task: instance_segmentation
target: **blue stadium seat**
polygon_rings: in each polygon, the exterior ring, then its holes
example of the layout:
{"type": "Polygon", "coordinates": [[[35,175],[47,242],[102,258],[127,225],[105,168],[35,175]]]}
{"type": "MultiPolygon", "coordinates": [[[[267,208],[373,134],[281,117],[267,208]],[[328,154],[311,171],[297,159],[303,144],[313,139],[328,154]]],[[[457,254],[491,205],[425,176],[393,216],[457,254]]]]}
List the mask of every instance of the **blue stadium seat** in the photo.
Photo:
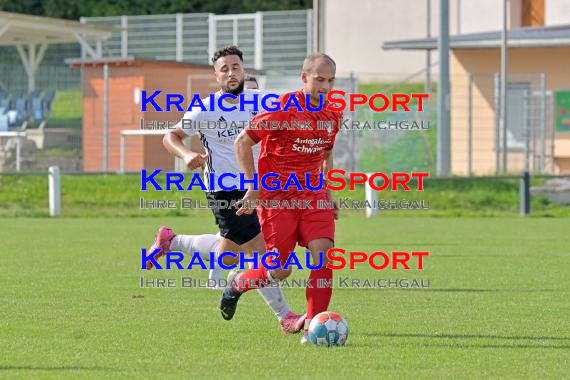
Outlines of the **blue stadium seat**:
{"type": "Polygon", "coordinates": [[[3,132],[8,131],[9,125],[8,120],[8,116],[4,109],[2,108],[1,107],[0,116],[0,132],[3,132]]]}
{"type": "Polygon", "coordinates": [[[44,114],[45,116],[49,115],[51,111],[51,107],[53,100],[55,96],[55,90],[51,89],[45,90],[45,94],[43,99],[44,107],[44,114]]]}
{"type": "Polygon", "coordinates": [[[51,111],[52,102],[55,97],[56,91],[52,89],[45,90],[39,89],[33,91],[26,95],[20,90],[14,91],[11,95],[2,89],[0,89],[0,119],[1,128],[6,129],[19,127],[25,121],[40,122],[46,119],[51,111]]]}
{"type": "Polygon", "coordinates": [[[18,121],[26,118],[28,115],[27,101],[26,99],[22,97],[18,97],[15,101],[15,109],[18,114],[18,121]]]}
{"type": "Polygon", "coordinates": [[[33,119],[39,121],[43,120],[44,116],[44,108],[42,100],[38,97],[31,99],[31,112],[33,119]]]}

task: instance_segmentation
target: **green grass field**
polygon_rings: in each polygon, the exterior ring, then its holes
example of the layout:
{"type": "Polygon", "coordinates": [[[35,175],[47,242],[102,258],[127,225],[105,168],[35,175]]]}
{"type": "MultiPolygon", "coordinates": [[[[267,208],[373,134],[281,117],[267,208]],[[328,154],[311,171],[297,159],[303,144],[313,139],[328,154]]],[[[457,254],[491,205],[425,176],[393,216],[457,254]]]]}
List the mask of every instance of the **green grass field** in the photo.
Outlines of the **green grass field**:
{"type": "MultiPolygon", "coordinates": [[[[111,217],[118,216],[138,217],[193,216],[197,217],[210,215],[209,210],[189,210],[180,208],[180,198],[206,199],[198,188],[191,191],[140,191],[141,173],[125,175],[63,175],[61,193],[62,215],[66,217],[111,217]],[[178,208],[167,210],[140,210],[140,197],[149,200],[176,200],[178,208]]],[[[415,185],[409,184],[413,191],[383,191],[378,193],[378,198],[387,200],[430,201],[430,210],[382,210],[378,212],[384,216],[454,217],[459,216],[519,216],[519,179],[464,179],[458,178],[439,180],[430,178],[424,181],[425,191],[415,191],[415,185]]],[[[47,174],[26,176],[12,175],[0,175],[0,217],[43,217],[49,215],[48,200],[48,179],[47,174]]],[[[531,199],[531,217],[570,217],[570,206],[555,203],[543,196],[533,195],[531,199]]],[[[337,198],[349,198],[364,201],[364,186],[356,185],[356,191],[345,190],[332,193],[337,198]]],[[[365,215],[363,210],[344,209],[346,213],[365,215]]],[[[544,183],[545,179],[532,179],[533,187],[544,183]]],[[[157,181],[165,187],[165,176],[163,172],[157,181]]],[[[187,186],[190,182],[189,176],[183,185],[187,186]]]]}
{"type": "MultiPolygon", "coordinates": [[[[0,378],[218,378],[222,379],[261,378],[465,378],[562,378],[570,376],[570,257],[567,235],[570,228],[570,218],[436,218],[386,217],[371,221],[349,213],[337,223],[337,247],[362,251],[430,250],[424,271],[375,271],[364,265],[335,274],[357,278],[430,279],[430,289],[335,289],[331,309],[342,314],[351,326],[347,347],[326,349],[299,345],[299,337],[280,334],[276,321],[255,291],[242,298],[234,321],[224,321],[217,310],[219,293],[205,289],[139,289],[139,278],[179,278],[183,276],[207,277],[202,271],[140,271],[140,248],[148,246],[159,223],[168,223],[177,230],[195,234],[214,231],[212,216],[206,214],[164,218],[0,218],[0,240],[3,244],[0,268],[0,378]]],[[[284,289],[291,308],[301,313],[305,306],[304,289],[284,289]]],[[[295,273],[297,278],[307,278],[307,270],[295,273]]]]}
{"type": "Polygon", "coordinates": [[[81,89],[69,89],[67,90],[58,90],[52,104],[52,111],[46,125],[49,128],[81,128],[82,124],[83,108],[83,98],[81,89]]]}

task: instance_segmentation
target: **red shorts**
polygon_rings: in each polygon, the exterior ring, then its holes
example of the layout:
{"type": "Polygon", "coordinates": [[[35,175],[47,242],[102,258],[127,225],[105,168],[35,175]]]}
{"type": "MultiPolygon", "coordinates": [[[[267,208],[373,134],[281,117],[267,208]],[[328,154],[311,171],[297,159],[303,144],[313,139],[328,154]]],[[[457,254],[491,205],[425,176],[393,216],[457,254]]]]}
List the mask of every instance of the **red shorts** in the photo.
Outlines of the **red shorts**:
{"type": "Polygon", "coordinates": [[[334,221],[334,211],[331,209],[272,209],[258,208],[257,211],[266,246],[267,252],[274,251],[279,252],[278,260],[287,260],[290,254],[290,251],[294,251],[296,244],[308,248],[308,242],[321,238],[327,238],[334,241],[335,224],[334,221]]]}

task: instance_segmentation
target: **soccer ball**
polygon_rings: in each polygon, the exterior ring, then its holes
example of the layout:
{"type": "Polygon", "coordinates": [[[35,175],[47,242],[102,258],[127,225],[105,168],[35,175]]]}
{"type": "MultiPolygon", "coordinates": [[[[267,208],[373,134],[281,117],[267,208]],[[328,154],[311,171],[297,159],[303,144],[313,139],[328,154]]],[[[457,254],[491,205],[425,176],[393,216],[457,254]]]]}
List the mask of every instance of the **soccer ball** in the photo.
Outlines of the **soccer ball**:
{"type": "Polygon", "coordinates": [[[329,311],[321,312],[313,318],[309,326],[308,335],[309,341],[313,344],[319,346],[341,346],[345,344],[348,337],[349,332],[347,323],[340,314],[329,311]]]}

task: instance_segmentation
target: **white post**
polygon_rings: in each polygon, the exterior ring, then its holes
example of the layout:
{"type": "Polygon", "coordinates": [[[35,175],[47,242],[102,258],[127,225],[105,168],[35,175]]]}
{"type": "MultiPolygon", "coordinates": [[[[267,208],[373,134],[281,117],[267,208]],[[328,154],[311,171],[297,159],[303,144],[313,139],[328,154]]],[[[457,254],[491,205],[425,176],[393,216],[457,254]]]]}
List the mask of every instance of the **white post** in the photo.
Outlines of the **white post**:
{"type": "Polygon", "coordinates": [[[501,110],[500,79],[499,74],[500,73],[496,72],[494,78],[495,111],[495,149],[496,153],[495,156],[495,160],[496,174],[499,174],[501,170],[500,156],[502,151],[501,136],[502,132],[500,118],[501,110]]]}
{"type": "Polygon", "coordinates": [[[106,173],[108,172],[108,156],[109,158],[108,149],[109,121],[109,69],[108,64],[105,63],[103,67],[103,132],[103,145],[102,168],[103,172],[106,173]]]}
{"type": "MultiPolygon", "coordinates": [[[[530,172],[530,143],[531,136],[529,110],[529,91],[525,89],[523,96],[522,109],[523,123],[525,143],[524,152],[524,172],[530,172]]],[[[537,169],[536,168],[533,161],[533,169],[537,169]]],[[[535,152],[533,149],[533,155],[535,152]]]]}
{"type": "Polygon", "coordinates": [[[308,8],[306,17],[307,33],[307,55],[308,55],[312,54],[313,50],[313,24],[313,12],[310,8],[309,10],[308,8]]]}
{"type": "Polygon", "coordinates": [[[509,4],[509,0],[503,0],[503,18],[502,33],[501,56],[500,94],[500,129],[502,133],[502,169],[503,173],[507,173],[508,158],[507,153],[507,128],[508,124],[507,115],[507,87],[509,70],[508,69],[508,41],[507,28],[509,13],[508,8],[509,4]]]}
{"type": "Polygon", "coordinates": [[[31,92],[35,90],[35,78],[36,68],[35,64],[36,60],[36,45],[34,44],[29,44],[28,47],[28,61],[29,65],[28,78],[28,92],[31,92]]]}
{"type": "Polygon", "coordinates": [[[472,73],[469,73],[468,78],[468,96],[467,130],[468,148],[467,146],[468,160],[467,175],[471,176],[473,172],[473,114],[472,112],[473,108],[472,103],[473,75],[472,73]]]}
{"type": "Polygon", "coordinates": [[[96,43],[96,57],[94,58],[102,58],[103,54],[103,49],[102,40],[97,40],[96,43]]]}
{"type": "Polygon", "coordinates": [[[239,46],[238,33],[238,21],[237,17],[234,17],[233,20],[233,44],[237,46],[238,44],[239,46]]]}
{"type": "MultiPolygon", "coordinates": [[[[371,188],[367,180],[365,187],[365,198],[371,205],[375,205],[375,204],[377,200],[377,191],[371,188]]],[[[365,211],[366,217],[369,218],[376,217],[377,215],[377,210],[374,206],[370,208],[366,208],[365,211]]],[[[368,178],[374,174],[375,173],[367,173],[368,178]]]]}
{"type": "Polygon", "coordinates": [[[255,46],[254,53],[254,68],[260,71],[263,67],[263,16],[262,12],[256,12],[255,17],[255,33],[254,48],[255,46]]]}
{"type": "Polygon", "coordinates": [[[20,172],[21,168],[21,138],[18,136],[16,139],[16,171],[19,172],[20,172]]]}
{"type": "MultiPolygon", "coordinates": [[[[425,65],[426,73],[424,88],[424,91],[427,93],[431,92],[431,50],[427,49],[426,52],[426,67],[425,65]]],[[[427,0],[426,23],[426,27],[427,31],[426,36],[427,38],[431,38],[431,0],[427,0]]]]}
{"type": "Polygon", "coordinates": [[[546,73],[540,73],[540,90],[541,94],[540,119],[541,143],[540,163],[539,166],[542,173],[546,173],[546,142],[547,136],[546,132],[547,116],[546,110],[547,104],[546,73]]]}
{"type": "MultiPolygon", "coordinates": [[[[86,50],[82,44],[80,44],[81,48],[81,57],[82,59],[86,59],[87,55],[87,51],[86,50]]],[[[85,24],[87,20],[86,19],[85,17],[80,17],[79,22],[83,24],[85,24]]]]}
{"type": "Polygon", "coordinates": [[[183,60],[183,14],[177,12],[176,17],[176,61],[178,62],[182,62],[183,60]]]}
{"type": "Polygon", "coordinates": [[[61,212],[61,191],[60,172],[59,167],[55,166],[50,166],[48,171],[49,193],[49,208],[50,216],[60,216],[61,212]]]}
{"type": "Polygon", "coordinates": [[[125,151],[126,137],[121,131],[120,140],[120,173],[123,174],[125,173],[125,151]]]}
{"type": "Polygon", "coordinates": [[[125,58],[126,57],[128,56],[128,29],[127,31],[128,25],[128,17],[122,14],[121,19],[121,57],[125,58]]]}
{"type": "Polygon", "coordinates": [[[208,63],[212,65],[211,59],[216,49],[216,22],[215,15],[210,13],[208,19],[208,54],[209,52],[208,63]]]}
{"type": "Polygon", "coordinates": [[[439,69],[438,96],[437,137],[437,176],[446,176],[450,174],[451,168],[451,155],[450,151],[451,147],[450,118],[450,101],[449,42],[449,0],[440,0],[439,4],[440,22],[438,41],[439,69]]]}

